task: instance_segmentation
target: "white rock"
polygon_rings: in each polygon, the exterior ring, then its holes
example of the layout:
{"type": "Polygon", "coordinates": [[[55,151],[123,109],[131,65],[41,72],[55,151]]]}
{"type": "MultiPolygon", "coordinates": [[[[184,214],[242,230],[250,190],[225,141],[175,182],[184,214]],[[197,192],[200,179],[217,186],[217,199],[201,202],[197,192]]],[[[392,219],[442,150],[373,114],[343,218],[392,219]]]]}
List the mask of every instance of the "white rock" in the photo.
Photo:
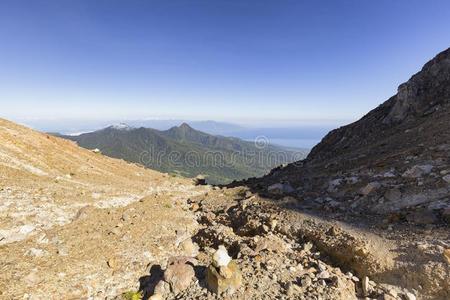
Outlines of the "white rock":
{"type": "Polygon", "coordinates": [[[416,300],[416,296],[413,294],[409,292],[408,291],[405,295],[407,300],[416,300]]]}
{"type": "Polygon", "coordinates": [[[341,178],[337,178],[339,179],[336,179],[329,181],[328,186],[328,190],[329,192],[333,192],[343,181],[343,179],[341,178]]]}
{"type": "Polygon", "coordinates": [[[402,174],[403,177],[416,178],[429,174],[432,171],[433,167],[432,165],[415,165],[402,174]]]}
{"type": "Polygon", "coordinates": [[[223,245],[221,245],[217,248],[219,249],[214,253],[213,258],[213,264],[215,267],[228,266],[229,262],[232,260],[228,253],[226,249],[223,245]]]}
{"type": "Polygon", "coordinates": [[[24,234],[28,234],[35,230],[35,226],[31,225],[24,225],[20,227],[19,232],[19,233],[24,234]]]}
{"type": "Polygon", "coordinates": [[[324,271],[320,272],[317,276],[317,277],[322,279],[326,279],[330,278],[330,275],[328,271],[324,271]]]}
{"type": "Polygon", "coordinates": [[[367,276],[365,276],[362,281],[362,288],[363,294],[364,296],[368,296],[370,292],[369,279],[367,276]]]}
{"type": "Polygon", "coordinates": [[[43,256],[45,253],[45,251],[41,249],[34,248],[30,248],[27,252],[27,255],[39,257],[43,256]]]}
{"type": "Polygon", "coordinates": [[[450,184],[450,175],[447,175],[443,177],[443,180],[450,184]]]}

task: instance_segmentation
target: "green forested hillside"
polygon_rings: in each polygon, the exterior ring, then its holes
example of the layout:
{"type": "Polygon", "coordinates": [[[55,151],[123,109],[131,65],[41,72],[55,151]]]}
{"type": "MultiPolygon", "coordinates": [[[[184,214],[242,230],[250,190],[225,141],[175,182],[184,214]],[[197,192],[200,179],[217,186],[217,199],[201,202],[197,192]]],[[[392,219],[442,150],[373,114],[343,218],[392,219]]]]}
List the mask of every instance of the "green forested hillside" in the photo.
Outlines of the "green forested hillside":
{"type": "Polygon", "coordinates": [[[191,177],[201,174],[205,175],[209,183],[215,184],[228,182],[235,180],[264,175],[271,169],[281,164],[292,162],[303,158],[308,154],[306,150],[291,151],[277,146],[262,144],[257,146],[253,143],[234,138],[216,136],[195,130],[186,124],[165,131],[161,131],[148,128],[131,128],[124,126],[113,126],[97,131],[76,136],[62,136],[75,141],[81,146],[90,149],[99,148],[103,154],[116,158],[120,158],[130,162],[139,163],[147,167],[164,172],[177,174],[182,176],[191,177]]]}

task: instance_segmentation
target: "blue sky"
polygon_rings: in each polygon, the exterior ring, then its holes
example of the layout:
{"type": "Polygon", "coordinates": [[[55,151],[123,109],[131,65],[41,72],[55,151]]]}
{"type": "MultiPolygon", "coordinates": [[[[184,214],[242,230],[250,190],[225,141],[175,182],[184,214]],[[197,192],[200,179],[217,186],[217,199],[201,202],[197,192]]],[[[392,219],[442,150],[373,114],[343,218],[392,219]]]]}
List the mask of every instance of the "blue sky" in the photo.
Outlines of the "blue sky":
{"type": "Polygon", "coordinates": [[[253,123],[303,122],[308,123],[347,122],[358,118],[394,94],[398,85],[406,80],[436,54],[450,46],[450,1],[384,0],[303,1],[297,0],[222,0],[139,0],[97,0],[14,1],[0,0],[0,116],[14,120],[30,118],[45,119],[53,118],[106,119],[167,118],[210,119],[253,123]]]}

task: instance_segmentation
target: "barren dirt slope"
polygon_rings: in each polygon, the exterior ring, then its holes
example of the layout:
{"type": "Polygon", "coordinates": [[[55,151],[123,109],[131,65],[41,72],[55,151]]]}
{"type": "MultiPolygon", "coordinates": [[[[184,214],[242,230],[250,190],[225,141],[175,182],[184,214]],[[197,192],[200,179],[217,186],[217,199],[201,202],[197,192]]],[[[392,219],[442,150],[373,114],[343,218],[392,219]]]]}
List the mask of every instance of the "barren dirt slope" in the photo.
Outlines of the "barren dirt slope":
{"type": "MultiPolygon", "coordinates": [[[[64,299],[96,294],[96,289],[104,291],[107,284],[115,281],[106,256],[118,252],[114,259],[120,261],[120,257],[130,257],[145,264],[152,256],[151,249],[165,248],[165,237],[172,242],[177,231],[188,230],[192,222],[184,212],[168,208],[181,196],[186,197],[200,193],[205,188],[194,187],[189,180],[172,177],[80,148],[71,142],[29,129],[5,120],[0,120],[0,298],[5,299],[25,298],[44,299],[50,295],[64,299]],[[133,204],[147,207],[139,210],[149,225],[144,235],[138,228],[135,232],[127,227],[120,229],[124,220],[135,218],[133,204]],[[146,242],[154,246],[145,245],[133,246],[140,243],[147,234],[155,239],[147,238],[146,242]],[[129,235],[124,237],[121,230],[129,235]],[[136,233],[139,238],[132,238],[136,233]]],[[[142,270],[137,273],[127,272],[133,283],[127,282],[124,278],[117,277],[110,294],[116,294],[118,289],[132,287],[142,270]]]]}

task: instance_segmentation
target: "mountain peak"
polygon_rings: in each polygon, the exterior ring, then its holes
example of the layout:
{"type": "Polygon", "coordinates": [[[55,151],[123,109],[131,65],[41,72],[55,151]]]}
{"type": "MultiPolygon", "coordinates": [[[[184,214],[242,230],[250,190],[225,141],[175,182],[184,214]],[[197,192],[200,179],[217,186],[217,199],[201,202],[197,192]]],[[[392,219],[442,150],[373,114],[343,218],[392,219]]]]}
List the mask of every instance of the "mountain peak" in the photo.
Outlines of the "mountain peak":
{"type": "Polygon", "coordinates": [[[119,124],[115,124],[110,127],[110,128],[118,130],[125,130],[127,131],[133,129],[132,127],[125,123],[117,123],[119,124]]]}
{"type": "Polygon", "coordinates": [[[193,130],[193,129],[190,125],[185,122],[184,122],[178,127],[181,129],[186,129],[193,130]]]}

